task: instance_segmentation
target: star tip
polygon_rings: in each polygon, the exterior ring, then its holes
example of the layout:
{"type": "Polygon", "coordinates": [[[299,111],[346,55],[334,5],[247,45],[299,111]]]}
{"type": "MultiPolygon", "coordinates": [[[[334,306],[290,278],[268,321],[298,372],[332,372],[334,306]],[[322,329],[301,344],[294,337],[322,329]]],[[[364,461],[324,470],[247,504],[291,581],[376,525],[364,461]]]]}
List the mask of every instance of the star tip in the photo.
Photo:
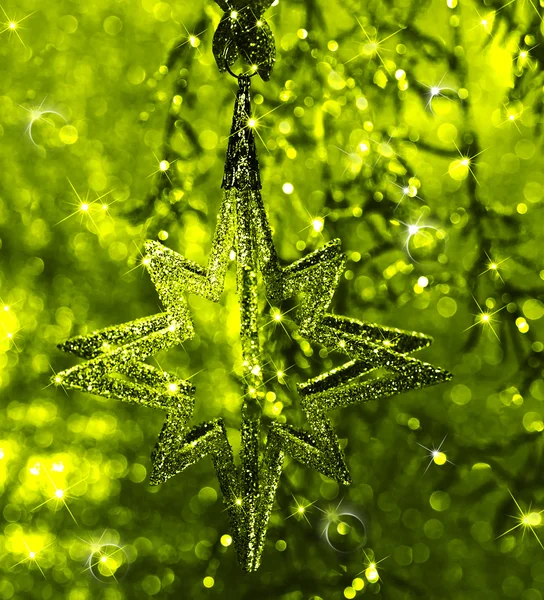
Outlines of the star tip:
{"type": "Polygon", "coordinates": [[[57,345],[57,349],[58,349],[63,352],[72,352],[73,348],[73,346],[70,339],[63,342],[58,344],[57,345]]]}
{"type": "Polygon", "coordinates": [[[444,381],[450,381],[454,379],[454,375],[448,371],[444,371],[443,374],[444,377],[444,381]]]}
{"type": "Polygon", "coordinates": [[[153,487],[156,487],[167,481],[168,475],[163,472],[159,466],[153,465],[148,481],[148,484],[153,487]]]}
{"type": "Polygon", "coordinates": [[[157,246],[161,246],[161,244],[155,240],[149,240],[149,239],[144,242],[144,248],[146,251],[150,251],[157,247],[157,246]]]}

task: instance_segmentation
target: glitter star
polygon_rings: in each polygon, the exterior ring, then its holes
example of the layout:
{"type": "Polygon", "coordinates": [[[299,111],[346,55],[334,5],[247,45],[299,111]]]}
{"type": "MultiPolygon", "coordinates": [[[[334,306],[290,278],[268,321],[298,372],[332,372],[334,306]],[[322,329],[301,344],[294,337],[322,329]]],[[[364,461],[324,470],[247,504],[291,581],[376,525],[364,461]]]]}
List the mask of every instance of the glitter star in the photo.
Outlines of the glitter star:
{"type": "MultiPolygon", "coordinates": [[[[240,77],[223,181],[224,195],[208,266],[204,268],[157,242],[146,242],[146,266],[165,311],[156,315],[68,340],[61,348],[87,360],[60,373],[64,386],[165,411],[166,419],[153,455],[152,484],[163,483],[207,455],[212,457],[231,522],[232,536],[242,569],[253,571],[260,565],[267,527],[286,454],[342,484],[351,482],[341,444],[327,413],[331,410],[447,381],[451,375],[408,355],[429,345],[431,340],[424,335],[371,324],[327,312],[346,262],[337,239],[286,267],[280,266],[260,191],[261,187],[253,129],[246,124],[250,115],[249,78],[240,77]],[[184,342],[195,334],[186,296],[189,292],[211,301],[219,301],[234,247],[240,308],[243,385],[240,468],[236,465],[223,418],[217,418],[193,427],[188,424],[193,414],[195,388],[191,382],[148,364],[147,358],[184,342]],[[297,296],[300,300],[293,318],[299,337],[346,355],[348,362],[299,385],[300,406],[309,426],[305,430],[275,420],[271,425],[263,448],[261,419],[267,361],[260,343],[260,272],[271,308],[281,307],[281,302],[297,296]],[[390,376],[365,379],[367,374],[386,369],[390,376]]],[[[285,312],[273,310],[272,321],[282,323],[285,312]]]]}

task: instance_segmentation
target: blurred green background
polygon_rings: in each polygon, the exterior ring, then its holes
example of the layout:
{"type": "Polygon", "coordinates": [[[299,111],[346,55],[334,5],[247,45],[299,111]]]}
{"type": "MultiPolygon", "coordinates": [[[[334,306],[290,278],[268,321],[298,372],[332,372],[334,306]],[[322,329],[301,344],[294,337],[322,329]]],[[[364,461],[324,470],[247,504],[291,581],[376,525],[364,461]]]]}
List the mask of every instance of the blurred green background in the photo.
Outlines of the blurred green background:
{"type": "MultiPolygon", "coordinates": [[[[270,83],[254,80],[253,92],[265,198],[280,258],[289,263],[338,236],[350,261],[334,302],[335,313],[433,335],[436,343],[419,356],[455,374],[449,384],[346,409],[332,416],[345,448],[354,484],[347,489],[286,459],[260,571],[247,576],[238,568],[211,460],[207,458],[158,489],[147,485],[150,455],[163,420],[161,413],[48,386],[51,374],[76,363],[55,346],[69,337],[159,312],[157,296],[140,262],[144,239],[159,239],[194,261],[206,264],[222,194],[220,185],[235,89],[233,78],[218,73],[211,51],[212,34],[223,12],[209,0],[158,2],[154,0],[4,0],[0,17],[0,429],[0,599],[254,598],[291,600],[356,598],[368,594],[386,598],[542,600],[544,593],[544,384],[542,377],[543,322],[544,161],[542,157],[544,34],[542,1],[399,0],[376,2],[308,0],[280,0],[266,13],[277,43],[278,59],[270,83]],[[378,561],[378,576],[368,572],[369,563],[378,561]],[[310,504],[301,519],[295,511],[310,504]]],[[[235,448],[241,398],[233,370],[240,353],[233,272],[218,306],[191,296],[197,336],[183,347],[158,357],[161,366],[196,382],[197,420],[224,416],[235,448]]],[[[267,417],[301,424],[294,385],[332,366],[315,348],[268,324],[262,331],[269,356],[290,376],[269,386],[277,397],[266,405],[267,417]]]]}

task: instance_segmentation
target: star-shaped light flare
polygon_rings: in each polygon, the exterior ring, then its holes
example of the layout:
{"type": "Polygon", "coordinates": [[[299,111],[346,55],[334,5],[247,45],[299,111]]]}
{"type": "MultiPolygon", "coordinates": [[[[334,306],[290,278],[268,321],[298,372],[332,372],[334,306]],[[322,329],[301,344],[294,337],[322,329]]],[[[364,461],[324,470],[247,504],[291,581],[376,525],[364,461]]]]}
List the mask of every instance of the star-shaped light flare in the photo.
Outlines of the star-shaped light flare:
{"type": "Polygon", "coordinates": [[[0,31],[0,35],[8,31],[10,38],[14,33],[22,45],[26,48],[23,40],[19,32],[22,28],[21,23],[33,15],[36,11],[30,13],[19,19],[14,16],[13,18],[10,18],[2,6],[0,4],[0,8],[6,20],[0,24],[0,27],[4,26],[0,31]]]}
{"type": "Polygon", "coordinates": [[[364,43],[362,51],[358,54],[347,61],[346,64],[364,55],[372,58],[376,55],[389,75],[391,74],[380,52],[386,51],[387,49],[382,47],[384,43],[396,35],[402,30],[401,28],[381,39],[379,39],[375,36],[371,38],[357,16],[356,20],[367,39],[367,43],[364,43]]]}
{"type": "Polygon", "coordinates": [[[424,472],[424,475],[433,463],[433,462],[437,465],[441,466],[447,463],[451,464],[455,466],[447,457],[446,452],[442,450],[443,444],[447,437],[447,434],[446,434],[437,448],[429,448],[416,441],[417,445],[429,452],[430,460],[424,472]]]}
{"type": "Polygon", "coordinates": [[[504,282],[504,281],[499,271],[500,265],[507,261],[511,257],[508,257],[499,261],[491,258],[491,257],[486,251],[485,253],[489,262],[487,264],[487,269],[480,273],[478,276],[479,277],[489,272],[496,275],[495,276],[499,279],[504,282]]]}
{"type": "Polygon", "coordinates": [[[499,341],[500,339],[492,324],[498,320],[493,319],[494,315],[504,309],[506,305],[492,312],[484,311],[480,305],[474,295],[473,298],[479,310],[479,313],[475,314],[475,320],[474,324],[466,328],[464,331],[465,332],[480,324],[483,327],[488,326],[499,341]]]}
{"type": "Polygon", "coordinates": [[[510,490],[508,490],[518,510],[518,514],[510,517],[518,521],[518,523],[511,528],[500,535],[496,539],[504,536],[521,527],[522,529],[522,538],[523,538],[527,530],[531,531],[537,540],[542,549],[544,550],[544,545],[534,529],[544,525],[544,519],[542,516],[544,510],[538,511],[534,511],[530,505],[527,512],[523,511],[520,505],[510,490]]]}

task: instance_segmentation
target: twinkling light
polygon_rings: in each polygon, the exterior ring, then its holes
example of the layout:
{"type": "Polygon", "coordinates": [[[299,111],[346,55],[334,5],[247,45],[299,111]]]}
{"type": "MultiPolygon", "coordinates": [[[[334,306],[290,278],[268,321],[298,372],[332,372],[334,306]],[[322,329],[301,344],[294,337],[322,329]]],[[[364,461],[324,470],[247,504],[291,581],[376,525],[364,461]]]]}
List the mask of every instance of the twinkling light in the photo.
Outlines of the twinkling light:
{"type": "Polygon", "coordinates": [[[376,160],[372,166],[373,169],[378,165],[382,158],[390,159],[394,157],[399,157],[399,154],[394,149],[391,143],[392,138],[390,135],[386,141],[380,140],[376,140],[371,138],[370,141],[375,145],[377,157],[376,160]]]}
{"type": "Polygon", "coordinates": [[[377,583],[381,579],[380,575],[378,571],[378,564],[382,562],[389,557],[386,557],[377,561],[373,558],[369,557],[365,550],[363,551],[366,561],[364,564],[364,569],[356,575],[364,574],[366,578],[369,583],[377,583]]]}
{"type": "Polygon", "coordinates": [[[19,105],[24,110],[29,113],[29,117],[28,124],[25,131],[33,145],[39,148],[40,146],[36,142],[33,136],[33,126],[37,123],[44,122],[54,126],[54,122],[48,116],[55,115],[67,123],[67,119],[59,112],[53,109],[48,109],[44,108],[44,104],[48,96],[45,96],[38,107],[29,108],[19,105]]]}
{"type": "Polygon", "coordinates": [[[45,574],[38,560],[38,555],[42,553],[49,547],[55,543],[52,542],[44,546],[39,549],[31,548],[24,539],[23,541],[26,550],[25,557],[11,567],[13,569],[20,565],[25,563],[34,564],[38,569],[44,578],[45,580],[46,578],[45,574]]]}
{"type": "Polygon", "coordinates": [[[77,538],[88,546],[90,551],[86,562],[86,566],[82,573],[89,572],[93,578],[99,581],[106,582],[111,578],[118,583],[117,574],[121,567],[128,564],[128,556],[126,552],[125,547],[108,540],[108,531],[106,528],[98,540],[94,539],[86,540],[82,538],[77,538]]]}
{"type": "Polygon", "coordinates": [[[317,217],[313,219],[311,224],[313,229],[316,233],[320,233],[323,231],[324,227],[324,218],[320,217],[317,217]]]}
{"type": "Polygon", "coordinates": [[[19,19],[14,16],[13,18],[10,18],[2,6],[0,4],[0,8],[6,20],[0,26],[4,26],[0,31],[0,35],[8,31],[10,38],[12,34],[15,34],[22,45],[26,48],[22,38],[19,32],[22,28],[21,23],[33,15],[36,12],[34,11],[19,19]]]}
{"type": "Polygon", "coordinates": [[[336,551],[342,553],[359,551],[366,541],[366,527],[364,522],[361,517],[352,510],[345,508],[341,508],[343,501],[342,497],[337,505],[329,505],[326,509],[322,509],[315,504],[315,508],[323,514],[322,522],[323,526],[321,534],[329,546],[336,551]],[[344,537],[347,532],[354,531],[358,534],[355,539],[350,548],[340,547],[333,541],[331,528],[333,525],[337,533],[341,533],[340,537],[344,537]],[[348,525],[346,521],[350,521],[352,525],[348,525]],[[353,524],[357,525],[356,528],[353,524]]]}
{"type": "Polygon", "coordinates": [[[507,306],[504,306],[490,313],[491,312],[484,311],[480,305],[474,295],[473,298],[480,312],[474,315],[475,319],[474,324],[466,328],[464,331],[467,331],[478,325],[489,326],[496,338],[500,341],[500,339],[493,326],[493,325],[497,320],[492,317],[496,314],[505,308],[507,306]]]}
{"type": "Polygon", "coordinates": [[[68,395],[66,390],[63,384],[63,380],[61,376],[56,373],[51,364],[49,364],[49,367],[53,374],[53,378],[51,379],[49,384],[43,389],[45,389],[50,386],[53,385],[56,387],[61,387],[65,394],[68,395]]]}
{"type": "Polygon", "coordinates": [[[174,185],[168,173],[172,165],[176,163],[179,159],[175,159],[171,161],[164,158],[159,159],[155,153],[153,153],[157,165],[157,169],[150,174],[148,178],[152,177],[158,174],[166,176],[171,185],[174,185]]]}
{"type": "Polygon", "coordinates": [[[208,30],[205,29],[197,34],[190,32],[183,22],[180,22],[185,32],[182,36],[183,42],[176,47],[179,48],[187,44],[198,51],[199,55],[201,55],[200,49],[198,49],[201,43],[200,36],[204,34],[208,30]]]}
{"type": "Polygon", "coordinates": [[[510,517],[515,519],[519,522],[514,526],[500,535],[499,535],[497,539],[504,536],[521,527],[522,529],[522,538],[523,538],[527,530],[531,531],[538,542],[542,549],[544,549],[544,544],[536,533],[535,528],[542,526],[544,520],[542,516],[544,510],[538,511],[532,510],[531,505],[526,512],[522,510],[520,505],[510,490],[508,490],[518,510],[518,514],[510,517]]]}
{"type": "Polygon", "coordinates": [[[79,214],[82,222],[84,218],[88,218],[92,223],[95,229],[98,231],[98,226],[92,215],[93,206],[97,204],[102,204],[102,200],[111,194],[112,190],[109,191],[97,196],[94,200],[89,200],[89,189],[84,197],[82,197],[77,190],[70,179],[67,180],[77,200],[69,202],[69,204],[76,209],[54,225],[59,225],[79,214]]]}
{"type": "Polygon", "coordinates": [[[445,91],[455,93],[455,91],[453,88],[442,85],[447,74],[444,74],[438,83],[433,84],[429,85],[422,82],[418,82],[428,90],[426,94],[427,98],[426,108],[432,113],[434,114],[432,104],[434,99],[441,97],[449,100],[448,95],[444,94],[445,91]]]}
{"type": "Polygon", "coordinates": [[[487,273],[493,274],[494,276],[502,281],[504,281],[500,273],[500,266],[510,258],[510,257],[500,260],[492,259],[490,255],[486,251],[485,253],[488,259],[487,268],[477,276],[481,276],[487,273]]]}
{"type": "MultiPolygon", "coordinates": [[[[49,482],[53,488],[53,494],[46,500],[32,509],[34,512],[54,500],[57,504],[54,510],[58,510],[58,506],[63,505],[76,525],[78,524],[74,515],[66,502],[70,497],[67,492],[82,483],[84,480],[83,478],[67,488],[62,488],[58,487],[46,468],[43,465],[43,470],[49,482]]],[[[40,470],[33,474],[41,474],[41,466],[38,462],[39,469],[40,470]]]]}
{"type": "Polygon", "coordinates": [[[426,230],[430,229],[431,230],[440,231],[436,227],[426,224],[420,224],[423,215],[421,214],[415,223],[409,223],[402,221],[397,221],[406,227],[407,235],[403,246],[409,257],[413,262],[417,262],[412,255],[410,249],[410,243],[414,237],[418,235],[422,235],[432,241],[432,237],[427,234],[426,230]]]}
{"type": "Polygon", "coordinates": [[[285,324],[287,315],[299,307],[296,305],[285,311],[283,311],[279,308],[272,305],[267,301],[270,308],[270,313],[271,319],[263,324],[263,328],[269,326],[267,325],[273,324],[275,329],[277,325],[280,325],[288,337],[291,338],[288,330],[285,324]]]}
{"type": "Polygon", "coordinates": [[[453,142],[458,153],[460,157],[458,160],[452,162],[449,168],[447,173],[451,175],[454,172],[461,167],[469,171],[478,185],[480,184],[475,174],[474,169],[475,163],[475,159],[482,154],[486,150],[482,150],[477,153],[473,155],[465,154],[461,151],[455,142],[453,142]]]}
{"type": "Polygon", "coordinates": [[[356,17],[357,22],[367,39],[367,43],[363,43],[363,47],[361,52],[347,61],[346,64],[364,55],[372,58],[377,55],[387,73],[391,74],[380,52],[386,50],[383,46],[384,43],[399,33],[403,29],[398,29],[398,30],[381,39],[377,39],[377,37],[370,37],[358,17],[356,17]]]}
{"type": "Polygon", "coordinates": [[[416,441],[417,445],[423,448],[429,452],[430,460],[424,472],[424,475],[433,463],[439,466],[441,466],[447,463],[454,465],[454,463],[447,459],[446,453],[441,449],[448,435],[446,434],[437,448],[429,448],[416,441]]]}
{"type": "Polygon", "coordinates": [[[348,151],[338,146],[333,146],[346,156],[345,163],[345,167],[342,176],[344,176],[348,172],[353,176],[358,174],[365,163],[364,159],[369,153],[369,145],[365,142],[360,142],[354,151],[348,151]]]}
{"type": "Polygon", "coordinates": [[[504,105],[505,119],[498,125],[500,126],[505,124],[514,125],[521,135],[521,130],[518,124],[519,120],[527,108],[525,107],[520,108],[522,109],[516,110],[505,105],[504,105]]]}
{"type": "MultiPolygon", "coordinates": [[[[253,114],[246,114],[245,126],[233,132],[228,136],[222,139],[222,141],[227,140],[236,135],[245,128],[251,129],[258,137],[266,151],[270,153],[270,152],[266,144],[258,129],[267,128],[263,121],[266,117],[281,107],[281,104],[261,115],[253,114]]],[[[257,65],[252,65],[249,70],[249,75],[255,71],[254,67],[257,65]]]]}
{"type": "Polygon", "coordinates": [[[414,185],[409,182],[407,184],[401,185],[395,182],[391,183],[400,190],[401,194],[399,200],[396,205],[395,210],[397,210],[405,198],[416,198],[422,201],[424,200],[417,194],[418,188],[414,185]]]}
{"type": "Polygon", "coordinates": [[[310,503],[303,501],[299,501],[293,496],[294,503],[295,503],[294,507],[294,511],[286,517],[286,520],[292,517],[296,517],[297,520],[301,520],[304,519],[310,526],[311,524],[307,515],[308,510],[311,506],[315,504],[316,501],[310,503]]]}
{"type": "MultiPolygon", "coordinates": [[[[137,269],[142,268],[142,275],[145,270],[145,268],[149,266],[150,262],[150,257],[144,254],[134,240],[133,242],[134,246],[135,246],[137,255],[136,262],[135,266],[130,269],[123,274],[126,275],[131,273],[137,269]]],[[[134,256],[130,260],[134,260],[134,256]]]]}
{"type": "Polygon", "coordinates": [[[19,332],[23,329],[21,327],[15,328],[10,328],[6,327],[6,325],[2,323],[2,327],[4,330],[5,339],[7,339],[16,352],[20,352],[20,348],[18,346],[16,340],[18,336],[19,332]]]}
{"type": "Polygon", "coordinates": [[[491,32],[496,14],[511,2],[509,2],[505,5],[504,5],[496,11],[495,10],[481,15],[476,6],[473,6],[473,8],[476,13],[477,17],[476,24],[471,30],[472,31],[477,28],[483,29],[490,37],[493,37],[491,32]]]}
{"type": "Polygon", "coordinates": [[[523,68],[529,66],[533,71],[537,68],[533,65],[533,61],[530,53],[536,46],[528,48],[518,48],[518,53],[515,59],[516,63],[519,68],[523,68]]]}

